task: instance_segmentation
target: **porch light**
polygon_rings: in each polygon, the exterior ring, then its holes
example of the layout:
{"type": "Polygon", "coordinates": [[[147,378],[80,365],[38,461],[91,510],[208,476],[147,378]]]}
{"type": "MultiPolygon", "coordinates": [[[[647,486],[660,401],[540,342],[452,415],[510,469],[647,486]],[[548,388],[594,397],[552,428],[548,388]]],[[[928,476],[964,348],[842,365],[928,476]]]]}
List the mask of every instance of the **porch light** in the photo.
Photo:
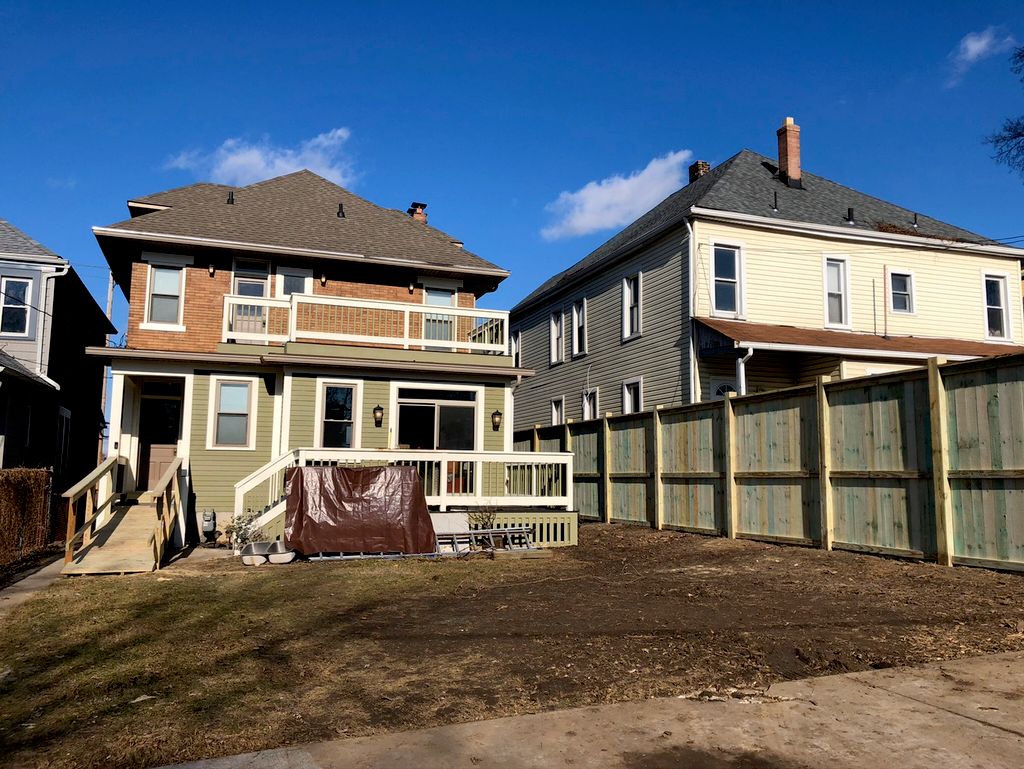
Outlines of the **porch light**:
{"type": "Polygon", "coordinates": [[[322,273],[320,278],[320,282],[322,286],[325,286],[327,281],[327,277],[325,273],[322,273]]]}
{"type": "Polygon", "coordinates": [[[375,427],[380,428],[382,425],[384,413],[383,407],[379,403],[373,410],[373,415],[375,427]]]}
{"type": "Polygon", "coordinates": [[[491,415],[491,419],[492,427],[493,431],[500,431],[503,415],[500,410],[495,410],[491,415]]]}
{"type": "Polygon", "coordinates": [[[215,265],[211,262],[208,267],[208,269],[210,277],[213,277],[215,273],[215,265]]]}

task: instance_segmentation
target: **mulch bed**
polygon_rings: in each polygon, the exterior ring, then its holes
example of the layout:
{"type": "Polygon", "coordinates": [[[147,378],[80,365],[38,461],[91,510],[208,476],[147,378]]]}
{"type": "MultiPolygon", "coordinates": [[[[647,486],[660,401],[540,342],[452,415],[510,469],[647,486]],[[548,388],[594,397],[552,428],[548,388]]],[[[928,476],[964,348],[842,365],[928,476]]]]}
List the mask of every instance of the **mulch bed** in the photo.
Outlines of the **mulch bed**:
{"type": "Polygon", "coordinates": [[[7,746],[0,765],[54,767],[139,767],[319,740],[408,729],[551,709],[659,696],[712,697],[723,693],[762,689],[774,681],[1024,649],[1024,576],[867,556],[616,526],[588,525],[581,529],[581,546],[548,559],[323,563],[245,569],[233,561],[181,562],[171,569],[141,577],[64,580],[12,614],[0,635],[0,741],[7,746]]]}

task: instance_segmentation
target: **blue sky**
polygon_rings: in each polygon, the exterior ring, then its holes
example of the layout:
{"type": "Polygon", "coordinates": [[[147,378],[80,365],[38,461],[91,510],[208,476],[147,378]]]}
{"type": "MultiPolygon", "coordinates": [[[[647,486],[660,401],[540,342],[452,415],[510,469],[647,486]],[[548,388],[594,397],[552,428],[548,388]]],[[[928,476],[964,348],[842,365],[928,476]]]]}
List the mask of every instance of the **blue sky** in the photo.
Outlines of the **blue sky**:
{"type": "MultiPolygon", "coordinates": [[[[1024,235],[1024,180],[993,161],[983,140],[1009,116],[1024,113],[1024,89],[1008,68],[1009,47],[1024,39],[1024,4],[1019,2],[839,4],[784,2],[730,3],[450,3],[198,4],[26,3],[3,0],[0,17],[0,214],[76,264],[98,298],[105,296],[104,262],[89,228],[126,218],[125,199],[202,179],[242,181],[308,164],[379,204],[404,210],[413,199],[427,202],[431,223],[464,240],[468,248],[514,273],[483,305],[507,309],[550,274],[571,264],[678,185],[693,158],[718,163],[745,147],[774,155],[776,127],[789,114],[801,125],[804,169],[993,237],[1024,235]]],[[[123,299],[114,320],[124,328],[123,299]]]]}

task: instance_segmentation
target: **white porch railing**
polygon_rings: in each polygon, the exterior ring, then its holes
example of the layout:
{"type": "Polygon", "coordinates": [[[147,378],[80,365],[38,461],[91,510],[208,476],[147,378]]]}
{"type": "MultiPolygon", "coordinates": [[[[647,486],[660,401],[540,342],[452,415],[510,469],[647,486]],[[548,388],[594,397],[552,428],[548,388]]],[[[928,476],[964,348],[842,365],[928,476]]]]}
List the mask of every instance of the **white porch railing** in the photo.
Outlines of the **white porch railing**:
{"type": "Polygon", "coordinates": [[[555,453],[318,449],[296,449],[277,458],[235,484],[235,514],[250,510],[261,511],[260,526],[269,521],[284,509],[287,471],[295,467],[341,466],[416,466],[422,478],[427,505],[445,511],[450,507],[547,507],[573,510],[573,454],[555,453]]]}
{"type": "Polygon", "coordinates": [[[225,295],[222,335],[223,341],[271,343],[308,340],[385,345],[393,347],[507,354],[509,312],[492,310],[434,306],[401,302],[376,301],[294,293],[289,299],[274,299],[234,295],[225,295]]]}

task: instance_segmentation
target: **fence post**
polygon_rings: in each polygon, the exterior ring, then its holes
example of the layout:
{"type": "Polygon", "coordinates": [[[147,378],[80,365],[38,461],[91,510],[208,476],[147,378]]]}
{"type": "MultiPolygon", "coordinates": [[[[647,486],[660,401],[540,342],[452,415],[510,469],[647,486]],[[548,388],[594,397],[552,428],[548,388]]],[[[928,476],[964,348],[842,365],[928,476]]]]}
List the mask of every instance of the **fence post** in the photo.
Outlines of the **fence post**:
{"type": "Polygon", "coordinates": [[[563,452],[572,452],[572,436],[570,428],[572,420],[567,420],[564,424],[563,439],[562,443],[563,447],[563,452]]]}
{"type": "Polygon", "coordinates": [[[735,480],[735,474],[737,461],[734,405],[732,399],[736,393],[729,392],[723,400],[723,461],[724,465],[723,480],[723,492],[725,507],[725,535],[730,538],[736,538],[737,533],[739,512],[738,491],[735,480]]]}
{"type": "Polygon", "coordinates": [[[534,425],[532,432],[532,452],[540,452],[539,425],[534,425]]]}
{"type": "Polygon", "coordinates": [[[602,449],[601,475],[604,504],[604,521],[609,524],[612,520],[612,491],[611,468],[611,447],[609,423],[607,413],[602,419],[601,445],[602,449]]]}
{"type": "Polygon", "coordinates": [[[662,470],[662,437],[661,406],[655,406],[652,415],[652,436],[651,445],[653,482],[651,487],[653,499],[654,522],[656,530],[662,530],[664,525],[663,489],[662,470]]]}
{"type": "Polygon", "coordinates": [[[932,468],[935,508],[937,559],[941,565],[952,566],[954,550],[954,523],[951,492],[948,478],[949,469],[947,415],[947,396],[940,368],[941,358],[930,358],[928,362],[928,381],[932,452],[932,468]]]}
{"type": "Polygon", "coordinates": [[[834,503],[831,476],[831,426],[827,393],[824,385],[826,380],[825,376],[818,376],[816,388],[817,412],[817,425],[819,448],[819,489],[821,518],[820,523],[820,541],[822,549],[831,550],[833,546],[834,534],[834,503]]]}
{"type": "Polygon", "coordinates": [[[73,553],[72,540],[76,532],[76,520],[75,503],[70,499],[68,499],[67,506],[67,516],[66,537],[65,544],[66,548],[65,553],[65,563],[71,562],[73,553]]]}

